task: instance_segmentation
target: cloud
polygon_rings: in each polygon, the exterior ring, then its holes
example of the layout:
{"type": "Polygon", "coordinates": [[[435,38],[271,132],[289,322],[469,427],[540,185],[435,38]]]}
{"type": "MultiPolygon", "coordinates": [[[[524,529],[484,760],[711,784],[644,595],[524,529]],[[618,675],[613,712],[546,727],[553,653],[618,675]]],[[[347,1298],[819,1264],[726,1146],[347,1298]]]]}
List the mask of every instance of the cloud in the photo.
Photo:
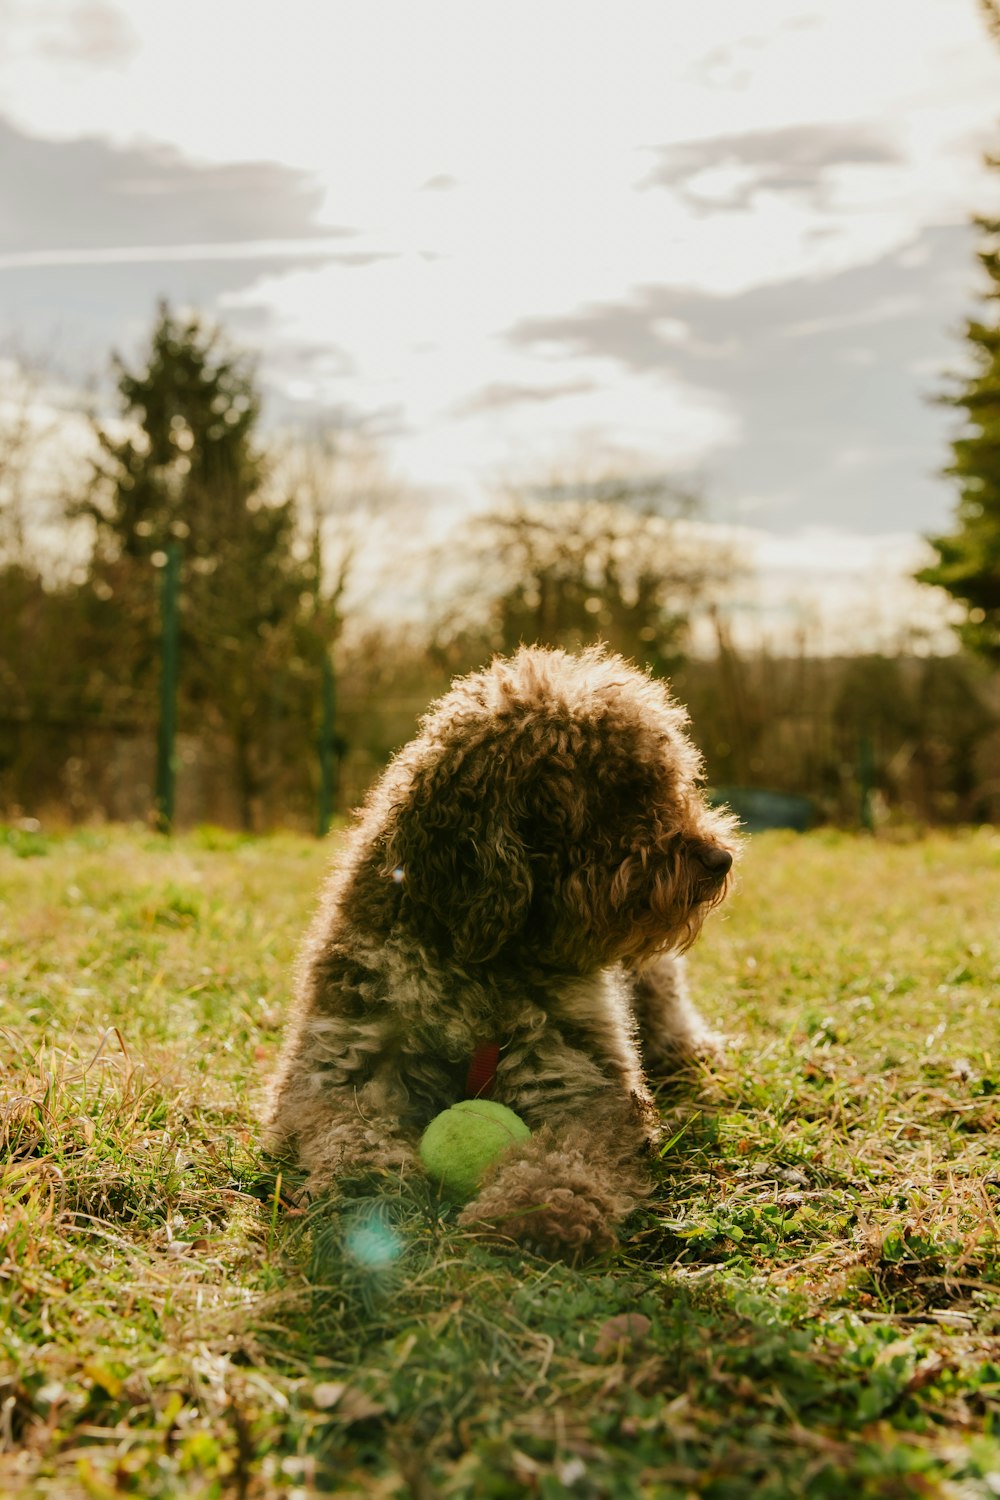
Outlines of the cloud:
{"type": "Polygon", "coordinates": [[[750,64],[752,55],[766,46],[767,38],[761,35],[747,35],[730,42],[716,46],[695,61],[691,70],[694,77],[709,87],[742,90],[749,84],[753,73],[750,64]]]}
{"type": "Polygon", "coordinates": [[[0,0],[0,28],[6,29],[5,50],[16,49],[26,56],[36,56],[62,63],[68,62],[90,68],[118,68],[127,63],[139,48],[139,41],[135,30],[122,9],[106,0],[0,0]]]}
{"type": "Polygon", "coordinates": [[[596,389],[595,383],[589,380],[577,380],[551,386],[531,386],[524,384],[501,382],[493,382],[483,387],[453,409],[455,415],[459,417],[471,416],[508,408],[526,403],[542,403],[580,394],[586,394],[596,389]]]}
{"type": "Polygon", "coordinates": [[[220,165],[193,163],[171,148],[156,145],[117,147],[95,138],[63,142],[32,138],[0,117],[0,254],[49,250],[172,245],[349,236],[354,230],[316,223],[323,190],[304,172],[270,162],[249,162],[220,165]]]}
{"type": "MultiPolygon", "coordinates": [[[[132,348],[148,331],[159,298],[219,317],[229,300],[262,281],[325,260],[350,267],[370,264],[380,253],[342,248],[356,231],[317,222],[321,193],[306,173],[265,161],[219,165],[191,162],[173,150],[151,144],[121,148],[96,138],[58,142],[30,137],[0,117],[0,332],[30,338],[71,376],[90,378],[112,347],[132,348]]],[[[266,347],[275,338],[271,321],[256,342],[266,347]]]]}
{"type": "Polygon", "coordinates": [[[138,39],[124,14],[106,0],[81,0],[63,14],[63,7],[38,6],[34,18],[44,20],[46,11],[58,11],[48,28],[43,30],[37,41],[37,50],[44,55],[55,59],[79,62],[92,67],[120,66],[134,54],[138,46],[138,39]]]}
{"type": "MultiPolygon", "coordinates": [[[[735,91],[745,90],[753,81],[753,72],[756,59],[774,39],[774,33],[766,34],[747,34],[734,38],[714,47],[695,60],[691,70],[692,76],[707,87],[735,91]]],[[[787,17],[779,23],[778,33],[808,30],[822,25],[823,16],[816,14],[801,14],[787,17]]]]}
{"type": "MultiPolygon", "coordinates": [[[[62,266],[28,266],[0,271],[0,334],[15,337],[45,359],[51,358],[68,378],[87,381],[105,368],[112,346],[129,355],[148,334],[159,298],[165,298],[177,307],[194,308],[219,318],[227,297],[253,288],[262,278],[288,272],[315,260],[283,254],[280,258],[261,256],[220,260],[143,261],[62,266]]],[[[269,321],[265,337],[250,342],[269,343],[272,333],[269,321]]],[[[226,314],[227,325],[236,320],[226,314]]]]}
{"type": "Polygon", "coordinates": [[[680,383],[726,405],[738,421],[739,437],[712,457],[709,466],[716,506],[731,519],[752,515],[757,524],[808,524],[837,516],[839,524],[861,531],[921,530],[941,525],[942,486],[937,474],[947,459],[948,418],[928,403],[960,356],[961,321],[975,284],[970,230],[964,224],[929,228],[902,250],[824,278],[802,277],[723,297],[670,286],[639,286],[626,301],[588,305],[566,316],[524,319],[507,332],[516,347],[569,361],[609,359],[649,380],[680,383]],[[941,371],[941,378],[914,374],[916,369],[941,371]]]}
{"type": "Polygon", "coordinates": [[[166,265],[187,262],[231,261],[252,260],[258,262],[282,260],[297,264],[318,260],[348,267],[362,267],[400,258],[400,252],[380,251],[341,252],[332,248],[330,239],[254,240],[169,245],[116,246],[81,249],[20,251],[0,255],[0,272],[44,268],[65,268],[106,265],[166,265]]]}
{"type": "Polygon", "coordinates": [[[882,166],[898,164],[903,158],[882,132],[861,124],[816,124],[719,136],[704,140],[653,147],[659,162],[638,185],[639,189],[662,188],[675,191],[692,208],[701,213],[750,211],[759,192],[795,195],[818,207],[824,203],[831,172],[838,167],[859,165],[882,166]]]}

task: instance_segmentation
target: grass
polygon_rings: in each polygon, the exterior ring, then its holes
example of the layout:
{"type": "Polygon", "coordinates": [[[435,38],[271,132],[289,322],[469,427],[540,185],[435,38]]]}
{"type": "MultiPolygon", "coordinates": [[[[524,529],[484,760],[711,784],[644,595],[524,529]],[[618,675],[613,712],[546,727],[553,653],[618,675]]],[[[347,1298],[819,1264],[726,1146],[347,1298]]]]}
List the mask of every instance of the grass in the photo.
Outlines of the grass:
{"type": "Polygon", "coordinates": [[[714,919],[692,958],[694,984],[708,1014],[734,1038],[727,1062],[661,1098],[669,1126],[657,1194],[628,1224],[620,1252],[580,1271],[485,1247],[457,1231],[430,1191],[372,1181],[341,1214],[297,1211],[257,1147],[257,1109],[278,1039],[291,959],[314,896],[325,851],[302,839],[245,840],[209,830],[168,843],[137,832],[89,831],[58,837],[0,831],[0,1493],[65,1497],[182,1496],[575,1497],[993,1496],[1000,1493],[1000,1026],[1000,835],[993,831],[899,843],[824,834],[756,838],[725,920],[714,919]]]}

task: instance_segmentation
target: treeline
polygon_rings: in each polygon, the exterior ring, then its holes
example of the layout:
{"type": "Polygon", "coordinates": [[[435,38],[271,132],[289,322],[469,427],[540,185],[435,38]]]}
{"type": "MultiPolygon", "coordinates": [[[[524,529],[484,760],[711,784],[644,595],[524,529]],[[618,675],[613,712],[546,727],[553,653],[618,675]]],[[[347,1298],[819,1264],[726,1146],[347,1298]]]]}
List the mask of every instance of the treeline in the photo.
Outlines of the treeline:
{"type": "MultiPolygon", "coordinates": [[[[911,824],[1000,821],[1000,680],[983,665],[965,656],[866,655],[854,657],[781,656],[765,648],[739,652],[724,640],[712,655],[689,655],[668,674],[675,692],[691,713],[695,738],[704,752],[710,781],[718,786],[766,788],[804,795],[813,801],[816,819],[854,827],[863,821],[862,800],[867,794],[873,821],[911,824]]],[[[406,739],[428,699],[446,687],[451,674],[408,640],[379,637],[345,656],[341,676],[341,724],[346,744],[341,786],[346,802],[355,801],[391,751],[406,739]]],[[[455,666],[473,665],[486,654],[470,650],[455,666]]]]}
{"type": "Polygon", "coordinates": [[[667,480],[606,475],[509,495],[420,559],[405,553],[406,505],[373,474],[342,463],[346,437],[327,433],[264,441],[255,372],[215,328],[163,306],[139,367],[115,360],[117,411],[88,419],[86,468],[59,479],[48,543],[31,542],[23,490],[25,452],[36,430],[22,420],[0,437],[0,814],[6,817],[151,818],[161,666],[160,585],[170,551],[179,551],[181,572],[177,814],[179,823],[216,822],[251,828],[316,826],[324,668],[332,662],[337,806],[349,808],[450,678],[528,640],[574,648],[599,638],[672,682],[689,707],[713,782],[806,793],[821,816],[854,823],[863,796],[880,816],[930,821],[996,818],[1000,812],[1000,705],[995,677],[967,656],[833,658],[737,649],[727,624],[727,608],[742,580],[741,566],[719,530],[699,523],[694,502],[667,480]],[[76,539],[77,559],[61,561],[52,538],[76,539]]]}

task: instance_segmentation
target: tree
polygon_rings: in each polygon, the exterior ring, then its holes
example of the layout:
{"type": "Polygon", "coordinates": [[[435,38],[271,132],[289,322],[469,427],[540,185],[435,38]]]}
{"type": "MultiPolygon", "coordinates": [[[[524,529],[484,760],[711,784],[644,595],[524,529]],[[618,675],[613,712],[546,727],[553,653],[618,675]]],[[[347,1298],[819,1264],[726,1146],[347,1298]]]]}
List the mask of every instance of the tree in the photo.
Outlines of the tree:
{"type": "Polygon", "coordinates": [[[263,729],[276,720],[308,716],[319,663],[335,623],[320,594],[316,548],[300,535],[294,495],[267,494],[268,463],[255,435],[261,403],[248,362],[229,351],[221,332],[195,316],[178,318],[162,304],[145,361],[134,371],[116,356],[118,419],[115,424],[94,423],[101,454],[90,495],[75,511],[91,517],[97,532],[89,579],[94,634],[116,644],[104,657],[126,698],[147,687],[157,668],[158,619],[151,567],[162,565],[172,541],[183,546],[181,653],[181,723],[200,732],[214,731],[230,743],[242,823],[251,827],[265,762],[277,753],[263,729]]]}
{"type": "Polygon", "coordinates": [[[492,651],[510,652],[523,642],[575,649],[599,639],[662,676],[673,672],[685,655],[693,610],[732,573],[733,558],[678,513],[689,510],[689,501],[657,481],[654,494],[623,477],[610,476],[582,487],[547,486],[544,500],[518,495],[474,524],[466,546],[477,580],[460,591],[467,603],[445,615],[436,632],[437,653],[450,652],[455,670],[492,651]]]}
{"type": "Polygon", "coordinates": [[[40,443],[31,417],[37,384],[20,364],[11,359],[0,359],[0,566],[24,565],[26,560],[27,505],[28,478],[40,443]]]}
{"type": "MultiPolygon", "coordinates": [[[[967,321],[965,338],[973,369],[954,393],[942,399],[965,413],[964,431],[952,442],[953,461],[945,471],[958,481],[957,525],[951,533],[930,539],[939,560],[916,574],[920,581],[945,588],[964,608],[964,618],[956,627],[963,645],[995,663],[1000,663],[1000,318],[991,315],[967,321]]],[[[991,282],[983,299],[989,304],[1000,305],[1000,218],[978,218],[974,221],[986,237],[977,255],[991,282]]],[[[1000,40],[1000,4],[995,0],[981,0],[981,8],[992,33],[1000,40]]],[[[1000,157],[990,157],[989,165],[1000,170],[1000,157]]]]}
{"type": "Polygon", "coordinates": [[[59,578],[65,558],[53,556],[54,549],[43,540],[61,516],[63,495],[87,470],[80,454],[81,438],[88,436],[80,396],[63,382],[50,358],[26,353],[13,344],[0,346],[0,566],[18,566],[43,575],[49,585],[59,578]]]}

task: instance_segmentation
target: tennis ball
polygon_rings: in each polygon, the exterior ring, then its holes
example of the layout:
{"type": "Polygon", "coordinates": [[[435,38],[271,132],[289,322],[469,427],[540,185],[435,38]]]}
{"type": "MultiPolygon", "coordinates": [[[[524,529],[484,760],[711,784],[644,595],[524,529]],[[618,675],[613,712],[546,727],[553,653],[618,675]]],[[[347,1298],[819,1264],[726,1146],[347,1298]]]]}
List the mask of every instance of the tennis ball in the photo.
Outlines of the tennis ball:
{"type": "Polygon", "coordinates": [[[465,1201],[473,1197],[484,1171],[512,1145],[531,1136],[530,1128],[509,1108],[491,1100],[473,1099],[461,1102],[437,1115],[426,1128],[420,1142],[419,1153],[428,1174],[456,1200],[465,1201]]]}

